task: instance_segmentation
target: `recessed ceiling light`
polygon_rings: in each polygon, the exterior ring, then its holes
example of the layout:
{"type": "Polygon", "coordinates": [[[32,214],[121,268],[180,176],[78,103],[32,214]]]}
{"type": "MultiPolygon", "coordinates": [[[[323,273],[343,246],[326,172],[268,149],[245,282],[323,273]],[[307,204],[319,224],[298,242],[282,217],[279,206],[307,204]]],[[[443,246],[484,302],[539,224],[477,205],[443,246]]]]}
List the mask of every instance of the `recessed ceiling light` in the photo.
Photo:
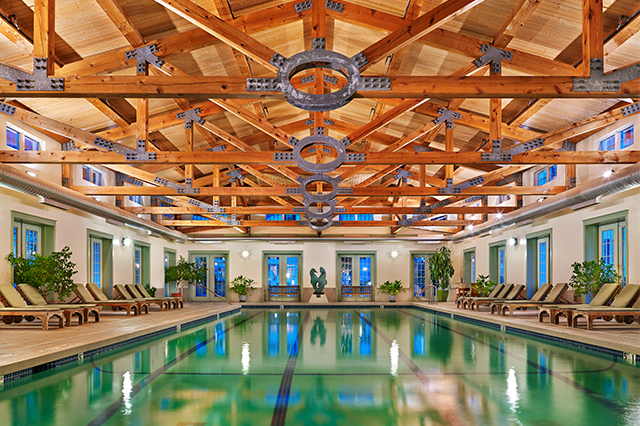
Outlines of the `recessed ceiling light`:
{"type": "Polygon", "coordinates": [[[31,171],[27,171],[26,173],[30,176],[34,177],[38,177],[37,174],[31,171]]]}

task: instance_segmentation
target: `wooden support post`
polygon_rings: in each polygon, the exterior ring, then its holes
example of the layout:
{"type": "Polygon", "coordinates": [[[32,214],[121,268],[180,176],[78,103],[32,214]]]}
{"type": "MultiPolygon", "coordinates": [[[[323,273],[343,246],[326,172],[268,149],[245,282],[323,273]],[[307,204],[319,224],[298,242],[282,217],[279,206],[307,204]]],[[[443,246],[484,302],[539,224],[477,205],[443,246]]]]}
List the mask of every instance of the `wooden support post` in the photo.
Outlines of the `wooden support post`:
{"type": "MultiPolygon", "coordinates": [[[[136,101],[136,140],[145,140],[145,150],[150,151],[151,149],[149,139],[149,98],[138,98],[136,101]]],[[[149,74],[148,64],[145,64],[145,70],[137,73],[138,76],[148,76],[149,74]]]]}
{"type": "MultiPolygon", "coordinates": [[[[194,134],[193,131],[193,127],[185,128],[185,152],[193,152],[193,138],[194,134]]],[[[185,164],[185,179],[191,179],[192,183],[194,180],[194,168],[193,164],[185,164]]]]}
{"type": "Polygon", "coordinates": [[[577,183],[576,180],[576,165],[574,164],[568,164],[566,165],[565,166],[565,185],[567,190],[575,187],[577,183]]]}
{"type": "Polygon", "coordinates": [[[34,47],[33,54],[35,58],[47,58],[47,75],[51,76],[54,75],[54,54],[55,32],[55,0],[35,0],[34,5],[34,47]]]}
{"type": "Polygon", "coordinates": [[[583,76],[590,76],[590,65],[591,59],[602,59],[604,55],[603,16],[603,7],[602,0],[582,0],[582,64],[583,76]]]}
{"type": "Polygon", "coordinates": [[[65,187],[70,188],[73,186],[72,165],[70,164],[62,164],[62,185],[65,187]]]}
{"type": "MultiPolygon", "coordinates": [[[[212,186],[215,187],[219,187],[220,185],[220,165],[214,165],[213,168],[213,174],[212,172],[213,181],[212,186]]],[[[219,203],[220,197],[218,196],[213,196],[213,201],[218,201],[219,203]]]]}
{"type": "MultiPolygon", "coordinates": [[[[426,186],[426,166],[424,165],[419,165],[420,181],[420,188],[425,188],[426,186]]],[[[422,195],[421,200],[422,201],[426,201],[426,197],[422,195]]]]}
{"type": "MultiPolygon", "coordinates": [[[[447,127],[445,131],[445,150],[448,152],[454,152],[454,129],[447,127]]],[[[454,165],[452,164],[446,164],[445,167],[445,179],[449,179],[449,178],[453,179],[454,165]]]]}

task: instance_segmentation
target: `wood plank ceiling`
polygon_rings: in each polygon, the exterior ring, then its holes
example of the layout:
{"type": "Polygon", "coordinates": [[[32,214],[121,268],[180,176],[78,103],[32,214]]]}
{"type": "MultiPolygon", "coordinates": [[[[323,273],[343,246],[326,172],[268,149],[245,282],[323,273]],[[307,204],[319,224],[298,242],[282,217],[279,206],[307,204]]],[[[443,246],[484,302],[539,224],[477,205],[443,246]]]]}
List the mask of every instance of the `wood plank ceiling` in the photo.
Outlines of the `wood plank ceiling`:
{"type": "MultiPolygon", "coordinates": [[[[487,208],[486,202],[464,203],[472,195],[554,195],[566,190],[567,186],[495,186],[496,182],[540,164],[566,164],[566,181],[575,175],[575,164],[639,162],[639,151],[589,152],[571,153],[554,151],[566,142],[574,144],[623,117],[622,109],[640,99],[640,79],[624,82],[618,92],[577,93],[572,88],[573,77],[588,77],[591,58],[604,58],[605,73],[638,63],[640,12],[637,0],[436,0],[338,1],[341,10],[326,7],[325,1],[291,2],[248,0],[3,0],[0,9],[0,63],[32,73],[34,56],[48,58],[48,76],[65,77],[64,92],[28,92],[16,90],[16,84],[0,78],[0,98],[17,109],[14,117],[63,141],[74,140],[80,152],[36,153],[0,151],[1,163],[100,164],[143,182],[144,186],[92,187],[70,184],[75,190],[92,195],[149,195],[170,197],[173,202],[126,209],[139,214],[176,215],[160,222],[188,233],[270,233],[282,227],[287,234],[315,233],[294,221],[265,222],[263,213],[291,213],[302,204],[302,197],[287,194],[286,187],[299,187],[296,177],[310,175],[292,163],[275,166],[272,151],[291,151],[289,137],[300,139],[315,133],[315,123],[323,123],[325,134],[338,139],[350,136],[349,152],[366,154],[366,165],[347,163],[329,175],[343,177],[342,186],[354,188],[353,195],[338,197],[338,207],[345,207],[347,213],[382,214],[382,221],[348,222],[325,233],[373,233],[438,234],[456,232],[483,219],[483,215],[515,210],[516,206],[487,208]],[[326,38],[326,48],[350,57],[362,51],[370,62],[361,68],[363,75],[391,77],[391,91],[358,93],[348,105],[331,111],[309,112],[287,104],[280,92],[246,92],[246,77],[275,77],[275,67],[268,62],[275,52],[288,57],[311,48],[312,38],[326,38]],[[491,152],[491,140],[502,139],[502,149],[541,137],[544,146],[514,158],[510,164],[481,160],[481,152],[491,152]],[[135,149],[136,140],[145,140],[146,151],[157,153],[157,161],[126,162],[123,155],[95,147],[96,136],[135,149]],[[428,205],[447,199],[451,205],[433,210],[432,215],[448,213],[458,218],[434,225],[425,218],[406,228],[397,223],[422,203],[428,205]],[[491,64],[477,67],[471,62],[482,55],[482,43],[512,52],[511,60],[502,60],[502,70],[490,70],[491,64]],[[166,62],[159,68],[149,64],[136,71],[136,61],[124,58],[127,50],[156,44],[156,55],[166,62]],[[189,198],[221,205],[241,223],[228,224],[189,204],[189,198]],[[464,190],[461,195],[438,195],[450,177],[456,185],[483,176],[486,183],[464,190]],[[200,195],[179,196],[175,189],[153,183],[156,177],[182,184],[190,177],[200,195]],[[205,121],[188,130],[176,114],[197,107],[205,121]],[[451,129],[433,123],[442,107],[461,113],[451,129]],[[394,177],[400,168],[412,173],[406,184],[394,177]],[[232,182],[226,173],[237,169],[245,180],[232,182]],[[214,218],[205,223],[180,215],[197,214],[214,218]],[[224,143],[226,152],[205,151],[224,143]]],[[[323,76],[340,76],[331,70],[317,68],[297,74],[291,81],[297,89],[316,94],[334,93],[345,81],[325,82],[323,76]],[[313,84],[301,84],[304,76],[315,76],[313,84]]],[[[322,163],[333,159],[318,149],[306,159],[322,163]]],[[[328,191],[318,182],[313,191],[328,191]]]]}

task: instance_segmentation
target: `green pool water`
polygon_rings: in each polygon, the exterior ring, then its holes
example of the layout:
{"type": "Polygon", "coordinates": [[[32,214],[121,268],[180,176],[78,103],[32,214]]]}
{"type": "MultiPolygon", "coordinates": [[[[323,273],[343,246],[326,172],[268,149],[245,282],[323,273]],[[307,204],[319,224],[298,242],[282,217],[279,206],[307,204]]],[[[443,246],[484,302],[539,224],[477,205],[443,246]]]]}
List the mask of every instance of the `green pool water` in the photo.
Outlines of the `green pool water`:
{"type": "Polygon", "coordinates": [[[309,309],[266,310],[246,309],[242,313],[177,333],[166,334],[145,343],[85,359],[80,363],[32,375],[16,384],[5,383],[0,395],[0,424],[4,426],[87,425],[169,425],[173,426],[240,425],[640,425],[640,369],[609,356],[577,350],[411,309],[309,309]]]}

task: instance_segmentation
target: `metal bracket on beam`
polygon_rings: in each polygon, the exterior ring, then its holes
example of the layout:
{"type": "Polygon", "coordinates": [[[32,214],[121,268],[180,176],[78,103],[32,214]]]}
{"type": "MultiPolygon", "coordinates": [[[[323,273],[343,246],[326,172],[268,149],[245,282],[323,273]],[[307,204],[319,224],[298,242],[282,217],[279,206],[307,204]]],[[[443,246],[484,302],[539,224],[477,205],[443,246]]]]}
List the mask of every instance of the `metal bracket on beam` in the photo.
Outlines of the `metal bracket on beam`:
{"type": "Polygon", "coordinates": [[[291,162],[295,161],[294,154],[291,152],[274,152],[273,159],[274,162],[291,162]]]}
{"type": "Polygon", "coordinates": [[[201,208],[206,209],[207,213],[219,213],[224,212],[224,208],[219,207],[219,201],[213,201],[213,205],[197,200],[193,199],[189,199],[189,204],[201,208]]]}
{"type": "Polygon", "coordinates": [[[623,117],[624,117],[640,112],[640,102],[638,102],[625,107],[621,108],[621,110],[623,117]]]}
{"type": "Polygon", "coordinates": [[[363,77],[361,87],[360,85],[359,90],[370,91],[391,91],[391,79],[388,77],[363,77]]]}
{"type": "Polygon", "coordinates": [[[322,49],[323,51],[326,47],[326,39],[323,37],[314,37],[313,39],[312,37],[311,49],[314,50],[322,49]]]}
{"type": "Polygon", "coordinates": [[[413,147],[415,152],[430,152],[434,151],[429,147],[425,147],[420,145],[414,145],[413,147]]]}
{"type": "Polygon", "coordinates": [[[64,151],[81,151],[80,149],[76,147],[75,142],[76,141],[71,140],[67,142],[61,144],[61,150],[64,151]]]}
{"type": "Polygon", "coordinates": [[[443,122],[446,122],[446,127],[452,130],[453,126],[453,119],[461,119],[462,116],[461,113],[457,112],[444,108],[438,108],[437,111],[440,115],[435,119],[433,120],[433,124],[437,126],[443,122]]]}
{"type": "Polygon", "coordinates": [[[307,126],[311,126],[315,124],[315,119],[312,118],[312,119],[305,120],[305,125],[307,126]]]}
{"type": "Polygon", "coordinates": [[[514,53],[509,51],[482,43],[481,46],[480,51],[486,53],[472,62],[478,68],[490,62],[491,62],[492,72],[495,73],[501,73],[501,65],[502,59],[511,60],[514,53]]]}
{"type": "Polygon", "coordinates": [[[556,152],[571,151],[576,151],[576,144],[567,141],[563,141],[563,143],[562,147],[556,150],[556,152]]]}
{"type": "Polygon", "coordinates": [[[512,155],[517,155],[530,150],[543,146],[544,143],[541,137],[513,146],[505,150],[501,150],[501,140],[492,140],[492,153],[481,153],[481,161],[502,162],[512,162],[512,155]]]}
{"type": "Polygon", "coordinates": [[[40,58],[34,57],[33,74],[2,64],[0,64],[0,78],[11,81],[16,84],[16,89],[19,91],[64,91],[65,78],[52,78],[47,75],[47,58],[40,58]]]}
{"type": "Polygon", "coordinates": [[[146,152],[146,140],[137,140],[137,147],[136,151],[124,154],[127,161],[157,161],[157,153],[153,152],[146,152]]]}
{"type": "Polygon", "coordinates": [[[185,119],[185,129],[191,129],[194,121],[195,122],[200,125],[204,125],[205,121],[202,117],[197,115],[201,113],[201,109],[199,107],[185,111],[175,114],[178,119],[185,119]]]}
{"type": "Polygon", "coordinates": [[[308,10],[312,8],[312,0],[308,0],[301,2],[294,5],[295,12],[298,13],[308,10]]]}
{"type": "Polygon", "coordinates": [[[98,137],[96,137],[93,143],[94,145],[112,152],[115,152],[123,155],[132,154],[136,154],[136,151],[128,147],[114,143],[114,142],[98,137]]]}
{"type": "Polygon", "coordinates": [[[467,181],[456,185],[453,184],[453,179],[448,177],[446,187],[442,187],[438,188],[440,194],[460,194],[462,190],[474,186],[481,184],[485,182],[484,177],[480,176],[467,181]]]}
{"type": "Polygon", "coordinates": [[[148,63],[160,68],[162,67],[165,61],[154,54],[159,51],[157,44],[152,44],[150,45],[144,46],[125,52],[126,60],[136,59],[136,68],[137,72],[142,73],[146,71],[146,64],[148,63]]]}
{"type": "Polygon", "coordinates": [[[15,114],[16,108],[12,106],[2,102],[0,102],[0,113],[3,113],[12,116],[15,114]]]}
{"type": "Polygon", "coordinates": [[[332,120],[325,118],[324,117],[323,121],[325,125],[330,126],[334,126],[335,122],[332,120]]]}
{"type": "Polygon", "coordinates": [[[178,194],[200,194],[200,188],[193,188],[191,185],[191,179],[185,179],[185,185],[181,185],[156,176],[153,182],[176,190],[178,194]]]}
{"type": "Polygon", "coordinates": [[[450,199],[446,199],[429,205],[428,206],[424,200],[421,200],[421,205],[420,207],[415,209],[415,213],[430,213],[435,209],[446,206],[452,203],[450,199]]]}
{"type": "Polygon", "coordinates": [[[366,154],[362,153],[348,153],[346,156],[346,162],[357,162],[364,163],[366,160],[366,154]]]}
{"type": "Polygon", "coordinates": [[[487,202],[487,196],[475,196],[467,198],[463,201],[467,204],[470,203],[477,201],[482,201],[485,205],[487,202]]]}
{"type": "Polygon", "coordinates": [[[323,78],[324,82],[334,85],[336,85],[338,82],[338,78],[334,76],[324,75],[323,78]]]}
{"type": "Polygon", "coordinates": [[[514,174],[510,176],[500,180],[496,181],[495,185],[498,186],[503,186],[510,183],[515,182],[517,186],[522,186],[522,173],[514,173],[514,174]]]}
{"type": "Polygon", "coordinates": [[[308,84],[315,81],[315,75],[312,74],[301,78],[301,82],[303,85],[308,84]]]}
{"type": "Polygon", "coordinates": [[[611,72],[605,75],[604,71],[602,58],[592,58],[590,61],[590,77],[586,78],[573,78],[573,92],[615,92],[621,90],[621,84],[635,79],[640,78],[640,62],[611,72]]]}
{"type": "Polygon", "coordinates": [[[568,183],[567,186],[568,189],[571,189],[576,187],[577,183],[576,177],[569,177],[568,183]]]}
{"type": "Polygon", "coordinates": [[[226,176],[230,178],[231,182],[235,182],[239,180],[240,182],[244,180],[244,177],[240,169],[235,169],[226,173],[226,176]]]}
{"type": "Polygon", "coordinates": [[[116,177],[116,182],[117,184],[119,180],[121,185],[123,183],[121,182],[126,182],[136,186],[143,186],[144,182],[137,179],[131,177],[123,173],[119,172],[117,172],[116,177]]]}
{"type": "Polygon", "coordinates": [[[315,127],[315,135],[324,135],[324,127],[315,127]]]}
{"type": "Polygon", "coordinates": [[[214,147],[209,148],[205,151],[212,152],[222,152],[226,150],[226,144],[221,144],[214,147]]]}
{"type": "Polygon", "coordinates": [[[407,183],[408,178],[413,176],[413,173],[403,169],[399,169],[397,173],[394,176],[395,181],[400,180],[404,183],[407,183]]]}
{"type": "Polygon", "coordinates": [[[342,13],[344,8],[344,4],[330,0],[325,0],[325,5],[326,9],[329,9],[337,12],[342,13]]]}

